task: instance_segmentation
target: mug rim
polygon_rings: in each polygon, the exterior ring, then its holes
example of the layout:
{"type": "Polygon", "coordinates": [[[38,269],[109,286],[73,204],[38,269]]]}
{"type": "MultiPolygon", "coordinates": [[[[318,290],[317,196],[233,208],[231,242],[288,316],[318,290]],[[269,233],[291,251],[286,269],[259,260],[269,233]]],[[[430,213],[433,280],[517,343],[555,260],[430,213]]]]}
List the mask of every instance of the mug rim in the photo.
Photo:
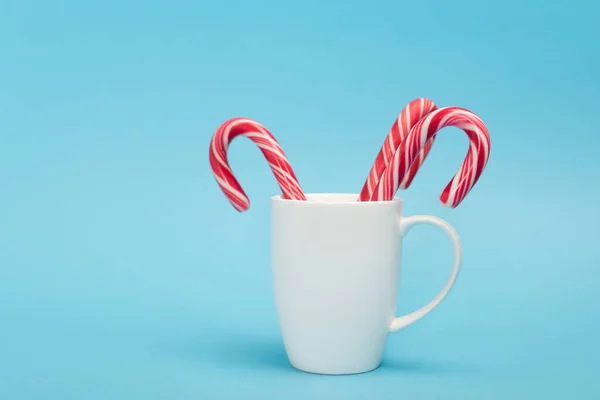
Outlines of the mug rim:
{"type": "Polygon", "coordinates": [[[403,199],[399,197],[395,197],[391,200],[373,201],[358,201],[360,194],[358,193],[345,193],[323,192],[316,192],[312,193],[304,193],[308,200],[283,199],[281,194],[270,197],[272,202],[295,204],[307,206],[314,205],[353,205],[359,207],[364,207],[368,206],[372,207],[377,206],[383,206],[393,204],[403,204],[403,199]]]}

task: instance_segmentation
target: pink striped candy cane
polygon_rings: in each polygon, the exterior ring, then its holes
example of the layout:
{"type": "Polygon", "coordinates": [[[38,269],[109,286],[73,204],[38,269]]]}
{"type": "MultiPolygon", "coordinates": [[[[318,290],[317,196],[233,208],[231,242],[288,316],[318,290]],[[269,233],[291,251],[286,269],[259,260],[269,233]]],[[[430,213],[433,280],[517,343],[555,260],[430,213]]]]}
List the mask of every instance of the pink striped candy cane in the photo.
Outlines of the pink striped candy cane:
{"type": "Polygon", "coordinates": [[[282,149],[277,141],[267,129],[256,121],[244,118],[232,118],[221,125],[214,134],[210,144],[209,156],[211,168],[218,184],[234,208],[240,212],[246,211],[249,207],[250,203],[249,199],[232,172],[227,159],[227,150],[232,140],[241,135],[250,139],[259,147],[266,159],[282,191],[282,197],[286,199],[306,200],[305,196],[289,163],[282,149]]]}
{"type": "MultiPolygon", "coordinates": [[[[425,98],[420,98],[412,101],[403,109],[390,130],[383,144],[371,169],[359,196],[359,201],[369,201],[372,197],[374,191],[381,179],[384,172],[387,168],[392,159],[393,155],[409,133],[411,129],[418,121],[437,108],[433,101],[425,98]]],[[[418,158],[414,164],[410,167],[409,172],[399,186],[404,189],[409,186],[418,170],[425,159],[433,143],[433,140],[428,142],[420,153],[418,158]]]]}
{"type": "Polygon", "coordinates": [[[468,110],[458,107],[446,107],[434,111],[416,123],[395,154],[372,196],[371,200],[391,200],[413,164],[417,161],[418,154],[435,136],[442,129],[450,126],[462,129],[470,139],[470,147],[462,165],[459,170],[445,188],[440,197],[442,204],[447,207],[454,208],[458,206],[476,183],[483,171],[488,161],[490,150],[490,138],[487,128],[480,118],[468,110]]]}

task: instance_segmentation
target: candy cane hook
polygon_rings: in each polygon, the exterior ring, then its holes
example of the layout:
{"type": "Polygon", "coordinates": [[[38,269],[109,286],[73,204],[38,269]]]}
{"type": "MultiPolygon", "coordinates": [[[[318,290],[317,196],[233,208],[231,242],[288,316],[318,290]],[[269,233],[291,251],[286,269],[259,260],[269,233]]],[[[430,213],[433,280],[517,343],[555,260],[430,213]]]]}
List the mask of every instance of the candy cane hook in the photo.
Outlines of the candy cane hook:
{"type": "Polygon", "coordinates": [[[211,168],[218,184],[234,208],[240,212],[246,211],[249,207],[250,200],[233,174],[227,158],[227,150],[232,140],[239,136],[244,136],[250,139],[258,146],[265,157],[282,191],[282,197],[286,199],[306,200],[305,196],[289,163],[280,145],[270,132],[263,126],[257,122],[246,118],[232,118],[221,125],[214,134],[210,144],[209,157],[211,168]]]}
{"type": "Polygon", "coordinates": [[[451,126],[459,128],[465,132],[469,138],[470,144],[468,152],[459,170],[445,188],[440,196],[440,200],[444,206],[454,208],[458,206],[473,187],[481,175],[488,161],[490,150],[490,138],[487,128],[481,119],[471,112],[463,108],[457,107],[446,107],[434,111],[416,123],[398,149],[373,194],[371,200],[391,200],[394,196],[411,167],[417,160],[419,154],[441,129],[451,126]]]}

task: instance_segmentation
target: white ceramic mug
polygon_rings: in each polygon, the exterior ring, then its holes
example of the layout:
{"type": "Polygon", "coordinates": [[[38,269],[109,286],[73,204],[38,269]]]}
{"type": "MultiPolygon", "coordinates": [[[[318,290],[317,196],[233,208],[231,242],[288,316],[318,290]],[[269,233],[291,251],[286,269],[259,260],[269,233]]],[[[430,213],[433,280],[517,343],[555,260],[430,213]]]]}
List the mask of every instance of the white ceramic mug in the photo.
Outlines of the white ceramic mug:
{"type": "Polygon", "coordinates": [[[461,261],[461,247],[458,235],[448,223],[437,217],[425,215],[402,217],[402,200],[398,198],[391,201],[357,202],[358,194],[306,194],[307,201],[285,200],[278,196],[271,198],[271,250],[275,305],[284,344],[290,362],[295,368],[308,372],[324,374],[350,374],[371,371],[380,365],[389,332],[395,332],[419,319],[439,305],[451,289],[458,275],[461,261]],[[441,291],[430,303],[418,310],[402,317],[394,317],[399,283],[401,247],[401,238],[416,224],[431,224],[445,231],[453,243],[454,256],[450,277],[441,291]]]}

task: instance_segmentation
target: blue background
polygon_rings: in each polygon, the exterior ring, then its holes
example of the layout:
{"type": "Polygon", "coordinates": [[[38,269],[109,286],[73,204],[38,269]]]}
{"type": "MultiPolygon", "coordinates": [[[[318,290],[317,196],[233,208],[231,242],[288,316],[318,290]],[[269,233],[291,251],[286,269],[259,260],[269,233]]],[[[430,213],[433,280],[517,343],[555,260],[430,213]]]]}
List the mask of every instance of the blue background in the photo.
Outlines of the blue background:
{"type": "MultiPolygon", "coordinates": [[[[600,347],[597,340],[600,327],[600,257],[598,94],[600,87],[600,7],[591,2],[554,0],[368,2],[308,0],[300,2],[262,1],[0,1],[0,399],[268,399],[272,398],[409,399],[597,399],[600,395],[600,347]],[[280,192],[261,154],[249,140],[235,141],[230,150],[231,165],[252,200],[251,210],[240,215],[231,207],[215,183],[208,164],[208,143],[216,127],[231,116],[246,116],[266,124],[283,146],[305,191],[358,192],[392,122],[403,107],[415,97],[429,97],[440,106],[457,105],[471,109],[487,123],[492,138],[491,158],[482,178],[458,209],[442,208],[437,197],[466,154],[467,137],[453,127],[444,130],[410,189],[404,193],[407,214],[424,213],[445,217],[459,232],[464,246],[464,265],[454,290],[439,308],[416,324],[390,337],[382,367],[370,374],[332,378],[301,373],[288,366],[279,335],[273,302],[269,261],[269,197],[280,192]]],[[[420,307],[437,293],[449,273],[450,242],[434,228],[419,227],[406,238],[398,310],[402,314],[420,307]]]]}

